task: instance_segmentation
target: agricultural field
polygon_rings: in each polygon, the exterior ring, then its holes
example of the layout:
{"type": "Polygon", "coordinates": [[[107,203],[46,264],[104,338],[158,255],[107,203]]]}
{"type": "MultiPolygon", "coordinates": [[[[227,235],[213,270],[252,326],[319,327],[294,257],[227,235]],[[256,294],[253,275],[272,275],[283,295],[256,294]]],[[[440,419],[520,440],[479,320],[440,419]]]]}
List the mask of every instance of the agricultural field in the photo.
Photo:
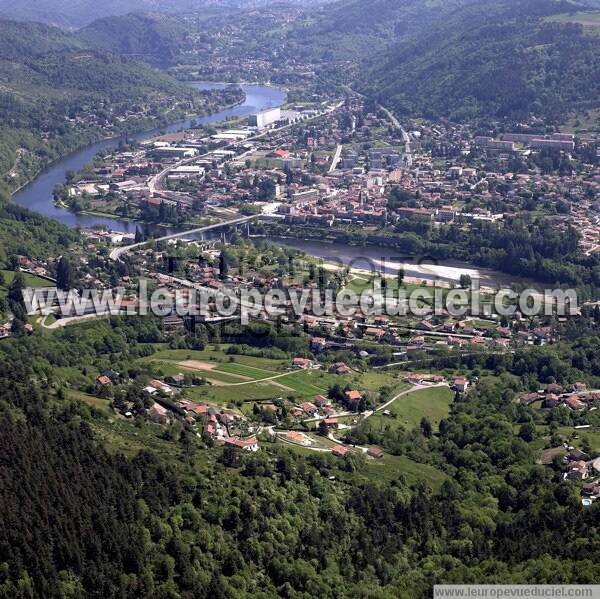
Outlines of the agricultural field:
{"type": "Polygon", "coordinates": [[[151,366],[154,373],[158,376],[169,376],[180,373],[187,373],[204,378],[216,385],[223,385],[249,382],[277,376],[289,371],[290,365],[288,361],[276,360],[250,356],[236,355],[229,355],[225,353],[229,345],[211,346],[202,351],[192,350],[179,350],[161,349],[151,356],[139,359],[138,363],[147,367],[151,366]]]}
{"type": "Polygon", "coordinates": [[[109,416],[114,416],[114,413],[110,406],[110,401],[105,399],[100,398],[75,390],[71,390],[67,393],[69,398],[82,402],[93,408],[98,410],[109,416]]]}
{"type": "Polygon", "coordinates": [[[558,15],[551,18],[552,21],[564,23],[573,23],[582,25],[587,32],[592,33],[600,34],[600,11],[581,11],[575,13],[558,15]]]}
{"type": "Polygon", "coordinates": [[[205,402],[225,406],[238,406],[245,402],[269,400],[273,400],[282,397],[286,397],[293,394],[287,388],[276,385],[274,382],[268,381],[266,382],[251,382],[245,385],[225,386],[208,385],[196,387],[185,391],[186,397],[199,403],[205,402]]]}
{"type": "Polygon", "coordinates": [[[227,373],[248,380],[261,380],[278,375],[275,371],[258,368],[254,366],[249,366],[243,363],[237,363],[236,359],[236,363],[230,362],[218,366],[217,371],[227,373]]]}
{"type": "Polygon", "coordinates": [[[363,391],[377,393],[387,385],[396,395],[409,386],[395,375],[379,371],[373,371],[345,376],[337,376],[322,370],[292,370],[291,360],[276,360],[250,356],[226,354],[227,344],[217,346],[210,346],[201,351],[161,349],[151,356],[138,359],[138,364],[150,370],[154,376],[163,377],[178,374],[190,374],[206,380],[208,384],[186,390],[186,395],[197,401],[212,402],[222,405],[238,405],[242,402],[283,398],[291,398],[295,401],[310,399],[317,395],[326,395],[330,387],[337,383],[363,391]]]}

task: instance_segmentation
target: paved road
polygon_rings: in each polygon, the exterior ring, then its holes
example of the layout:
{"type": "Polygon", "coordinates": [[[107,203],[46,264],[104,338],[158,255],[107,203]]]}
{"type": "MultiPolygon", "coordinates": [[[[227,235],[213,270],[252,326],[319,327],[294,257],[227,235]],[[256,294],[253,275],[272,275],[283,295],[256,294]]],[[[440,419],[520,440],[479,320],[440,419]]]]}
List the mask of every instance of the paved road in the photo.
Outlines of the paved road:
{"type": "MultiPolygon", "coordinates": [[[[384,410],[400,398],[419,390],[431,388],[448,386],[447,382],[431,385],[414,385],[409,389],[403,391],[395,396],[391,399],[380,406],[374,411],[365,412],[362,422],[373,415],[384,410]]],[[[339,445],[345,446],[343,442],[335,437],[334,433],[330,431],[328,438],[339,445]]],[[[368,452],[369,447],[355,446],[353,448],[359,450],[364,453],[368,452]]],[[[331,452],[330,448],[326,450],[307,446],[306,449],[324,452],[322,451],[331,452]]],[[[349,415],[358,416],[358,414],[352,413],[345,413],[332,416],[332,417],[349,415]]],[[[308,419],[304,422],[314,422],[322,420],[324,418],[319,418],[315,419],[308,419]]],[[[276,432],[284,434],[290,431],[279,430],[276,432]]],[[[287,442],[292,445],[297,445],[289,442],[287,442]]],[[[351,425],[347,428],[353,428],[351,425]]]]}
{"type": "MultiPolygon", "coordinates": [[[[148,180],[148,185],[151,195],[154,195],[157,191],[161,191],[165,188],[164,184],[168,172],[180,166],[184,166],[195,162],[212,154],[211,152],[205,154],[185,159],[169,166],[159,173],[148,180]]],[[[223,149],[233,149],[250,142],[259,140],[268,135],[285,130],[298,124],[299,123],[293,123],[274,129],[268,129],[255,135],[224,146],[223,149]]],[[[340,101],[329,109],[303,120],[302,122],[308,122],[334,112],[343,106],[344,102],[340,101]]],[[[239,160],[242,156],[236,156],[234,160],[239,160]]]]}
{"type": "Polygon", "coordinates": [[[382,110],[386,113],[388,117],[397,128],[400,129],[405,144],[405,148],[403,158],[404,162],[406,166],[411,167],[413,163],[413,157],[410,139],[409,135],[397,119],[390,110],[385,107],[380,106],[382,110]]]}

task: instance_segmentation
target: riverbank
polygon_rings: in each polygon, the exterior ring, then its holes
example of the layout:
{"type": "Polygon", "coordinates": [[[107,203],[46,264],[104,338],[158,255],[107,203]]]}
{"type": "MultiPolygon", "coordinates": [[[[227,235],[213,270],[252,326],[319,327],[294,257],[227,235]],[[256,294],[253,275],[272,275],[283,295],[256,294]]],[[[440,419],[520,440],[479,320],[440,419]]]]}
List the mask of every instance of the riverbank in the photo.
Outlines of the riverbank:
{"type": "Polygon", "coordinates": [[[12,198],[38,178],[43,172],[92,144],[101,143],[116,143],[130,136],[135,136],[157,131],[163,127],[169,127],[180,122],[191,122],[197,119],[204,119],[214,114],[233,109],[244,104],[247,95],[242,91],[242,96],[238,101],[218,106],[216,111],[207,111],[200,113],[191,113],[181,112],[168,118],[164,117],[153,119],[145,119],[140,122],[139,126],[135,126],[130,129],[127,128],[111,136],[104,135],[100,132],[86,130],[79,132],[84,138],[69,146],[62,152],[56,156],[41,163],[41,166],[31,173],[21,172],[19,178],[24,176],[26,180],[14,189],[7,183],[11,197],[12,198]]]}
{"type": "MultiPolygon", "coordinates": [[[[43,169],[28,183],[22,186],[12,194],[13,200],[19,205],[58,221],[71,228],[88,228],[100,224],[111,230],[126,232],[135,232],[136,227],[144,224],[136,221],[74,213],[55,206],[53,194],[55,186],[64,184],[67,171],[80,171],[85,164],[90,163],[99,152],[114,149],[122,137],[99,140],[74,151],[60,159],[55,160],[43,169]]],[[[127,136],[131,141],[142,141],[165,132],[172,133],[191,128],[194,124],[201,125],[223,122],[232,117],[239,118],[270,108],[283,105],[287,93],[274,87],[260,86],[241,86],[244,97],[242,101],[219,111],[204,116],[200,115],[127,136]]],[[[195,82],[194,86],[201,91],[215,89],[218,85],[213,83],[195,82]]]]}
{"type": "Polygon", "coordinates": [[[380,273],[387,277],[397,277],[401,271],[404,276],[404,280],[408,282],[431,284],[442,286],[450,286],[459,282],[462,275],[468,275],[473,280],[479,280],[481,287],[490,290],[509,287],[518,287],[538,289],[544,287],[535,281],[511,276],[498,270],[478,267],[472,263],[456,260],[436,260],[430,257],[410,255],[397,251],[392,248],[370,244],[363,246],[304,239],[290,236],[268,235],[262,238],[269,242],[279,243],[320,259],[330,268],[343,266],[349,268],[354,274],[372,277],[380,273]]]}

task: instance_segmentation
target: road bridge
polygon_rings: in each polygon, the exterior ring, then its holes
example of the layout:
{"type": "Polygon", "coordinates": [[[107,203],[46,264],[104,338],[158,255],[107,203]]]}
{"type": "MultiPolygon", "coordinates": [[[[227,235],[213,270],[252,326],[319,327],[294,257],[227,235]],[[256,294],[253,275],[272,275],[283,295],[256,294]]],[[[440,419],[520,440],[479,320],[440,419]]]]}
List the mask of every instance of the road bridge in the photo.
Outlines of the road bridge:
{"type": "Polygon", "coordinates": [[[110,254],[110,259],[114,261],[119,261],[121,257],[131,251],[153,242],[162,242],[204,233],[222,228],[240,225],[248,223],[259,218],[264,215],[251,215],[217,223],[168,235],[158,238],[148,240],[130,245],[119,247],[112,250],[110,254]]]}

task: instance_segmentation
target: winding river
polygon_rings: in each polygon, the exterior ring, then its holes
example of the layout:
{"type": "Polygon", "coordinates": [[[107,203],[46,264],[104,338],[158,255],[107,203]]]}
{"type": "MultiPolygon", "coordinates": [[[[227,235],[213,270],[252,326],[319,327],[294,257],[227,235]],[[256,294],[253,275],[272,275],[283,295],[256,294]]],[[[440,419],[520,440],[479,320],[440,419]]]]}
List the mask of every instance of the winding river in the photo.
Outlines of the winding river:
{"type": "MultiPolygon", "coordinates": [[[[95,225],[103,225],[114,231],[134,232],[138,223],[90,215],[75,214],[65,209],[55,207],[53,199],[54,186],[65,183],[67,171],[79,171],[94,158],[99,152],[115,148],[126,137],[120,137],[101,141],[84,147],[53,163],[30,183],[14,194],[13,198],[16,203],[31,210],[58,221],[72,228],[79,227],[91,227],[95,225]]],[[[162,132],[174,133],[191,127],[193,122],[200,124],[208,124],[224,121],[230,118],[242,117],[283,104],[286,98],[286,93],[276,88],[256,85],[240,85],[245,94],[245,100],[242,104],[205,116],[190,118],[167,126],[136,134],[129,134],[126,139],[140,141],[157,136],[162,132]]],[[[220,89],[228,84],[202,82],[190,84],[200,90],[220,89]]]]}

